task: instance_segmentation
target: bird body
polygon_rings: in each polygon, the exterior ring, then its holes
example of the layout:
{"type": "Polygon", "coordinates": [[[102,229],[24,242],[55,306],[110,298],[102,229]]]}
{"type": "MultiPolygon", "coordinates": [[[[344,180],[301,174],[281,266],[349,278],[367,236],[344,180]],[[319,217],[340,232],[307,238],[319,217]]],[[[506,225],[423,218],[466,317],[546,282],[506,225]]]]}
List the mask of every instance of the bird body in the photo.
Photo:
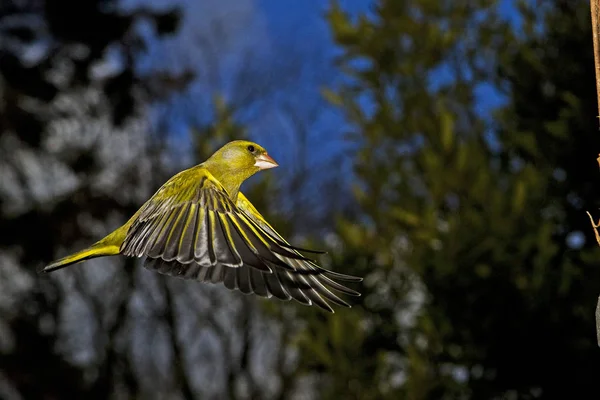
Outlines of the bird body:
{"type": "Polygon", "coordinates": [[[257,172],[278,166],[264,148],[253,142],[238,140],[227,143],[204,162],[176,174],[158,189],[126,223],[88,248],[62,258],[42,268],[39,272],[51,272],[92,258],[119,255],[134,257],[146,257],[144,267],[166,275],[212,283],[223,283],[229,290],[238,290],[243,293],[288,300],[293,299],[307,305],[316,305],[333,313],[328,301],[347,307],[351,306],[333,293],[330,289],[358,297],[359,293],[333,280],[361,281],[361,278],[330,271],[318,266],[316,262],[301,255],[300,251],[323,253],[318,251],[302,249],[289,244],[264,218],[240,190],[242,183],[257,172]]]}

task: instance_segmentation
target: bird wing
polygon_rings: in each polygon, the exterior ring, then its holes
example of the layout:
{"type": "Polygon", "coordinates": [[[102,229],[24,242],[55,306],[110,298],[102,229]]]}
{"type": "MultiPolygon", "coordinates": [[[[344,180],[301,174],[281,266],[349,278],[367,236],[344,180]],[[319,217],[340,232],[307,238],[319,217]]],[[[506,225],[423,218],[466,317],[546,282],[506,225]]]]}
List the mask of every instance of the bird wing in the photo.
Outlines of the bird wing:
{"type": "Polygon", "coordinates": [[[264,218],[241,191],[238,196],[237,205],[239,210],[243,213],[281,246],[291,250],[294,254],[294,258],[283,255],[276,256],[288,265],[292,266],[294,270],[284,269],[275,269],[273,274],[262,274],[263,282],[269,292],[276,297],[285,300],[292,298],[304,304],[314,304],[328,311],[332,311],[327,300],[339,305],[349,307],[349,304],[342,300],[329,289],[333,289],[352,296],[359,296],[359,293],[342,285],[333,279],[358,282],[363,278],[338,273],[322,268],[313,261],[305,258],[299,258],[299,251],[320,252],[312,250],[304,249],[290,245],[264,218]]]}
{"type": "Polygon", "coordinates": [[[128,230],[120,250],[122,255],[146,258],[143,267],[171,276],[214,283],[222,282],[229,289],[248,294],[253,293],[263,297],[275,297],[287,300],[293,298],[305,304],[316,304],[329,311],[331,307],[324,301],[324,297],[338,304],[349,305],[329,291],[326,286],[354,296],[358,293],[339,284],[325,275],[329,274],[340,279],[355,280],[361,279],[331,272],[319,267],[311,260],[303,256],[277,234],[241,193],[236,205],[223,187],[204,167],[184,171],[167,182],[142,207],[128,230]]]}

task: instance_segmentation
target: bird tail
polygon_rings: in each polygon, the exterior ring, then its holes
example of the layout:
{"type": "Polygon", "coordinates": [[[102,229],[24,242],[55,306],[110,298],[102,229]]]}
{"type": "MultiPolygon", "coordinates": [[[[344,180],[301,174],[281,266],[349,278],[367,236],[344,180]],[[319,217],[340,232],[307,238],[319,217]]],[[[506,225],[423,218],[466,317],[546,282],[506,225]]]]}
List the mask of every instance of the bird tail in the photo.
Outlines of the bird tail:
{"type": "Polygon", "coordinates": [[[37,273],[46,273],[54,271],[88,259],[105,256],[115,255],[119,254],[119,246],[113,245],[108,245],[98,242],[90,247],[59,259],[45,266],[38,268],[37,273]]]}

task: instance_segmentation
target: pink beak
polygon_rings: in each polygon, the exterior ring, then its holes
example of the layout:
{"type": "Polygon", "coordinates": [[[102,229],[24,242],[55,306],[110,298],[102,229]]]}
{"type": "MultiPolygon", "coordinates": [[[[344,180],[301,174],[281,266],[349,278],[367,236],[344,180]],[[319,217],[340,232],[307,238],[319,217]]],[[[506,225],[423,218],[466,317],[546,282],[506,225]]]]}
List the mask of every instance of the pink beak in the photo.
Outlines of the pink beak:
{"type": "Polygon", "coordinates": [[[273,168],[278,166],[278,163],[266,153],[265,153],[256,157],[256,161],[254,165],[257,167],[261,170],[273,168]]]}

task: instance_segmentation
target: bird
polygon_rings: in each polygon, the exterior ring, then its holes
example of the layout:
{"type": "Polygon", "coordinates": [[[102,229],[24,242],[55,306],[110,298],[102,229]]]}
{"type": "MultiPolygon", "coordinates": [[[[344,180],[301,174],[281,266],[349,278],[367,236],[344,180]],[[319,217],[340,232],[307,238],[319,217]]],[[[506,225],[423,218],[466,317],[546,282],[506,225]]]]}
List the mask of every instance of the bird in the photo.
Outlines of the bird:
{"type": "Polygon", "coordinates": [[[120,255],[128,257],[144,258],[143,267],[167,276],[213,284],[223,284],[227,289],[249,295],[295,301],[308,306],[316,306],[330,313],[335,313],[330,303],[349,308],[350,304],[338,295],[360,296],[361,294],[339,282],[361,282],[363,278],[332,271],[318,265],[315,260],[304,256],[301,252],[319,254],[326,252],[293,246],[274,229],[240,190],[242,183],[258,172],[280,166],[261,145],[247,140],[234,140],[225,144],[203,162],[175,174],[158,189],[135,213],[127,222],[89,247],[59,259],[38,269],[37,273],[44,274],[94,258],[120,255]]]}

